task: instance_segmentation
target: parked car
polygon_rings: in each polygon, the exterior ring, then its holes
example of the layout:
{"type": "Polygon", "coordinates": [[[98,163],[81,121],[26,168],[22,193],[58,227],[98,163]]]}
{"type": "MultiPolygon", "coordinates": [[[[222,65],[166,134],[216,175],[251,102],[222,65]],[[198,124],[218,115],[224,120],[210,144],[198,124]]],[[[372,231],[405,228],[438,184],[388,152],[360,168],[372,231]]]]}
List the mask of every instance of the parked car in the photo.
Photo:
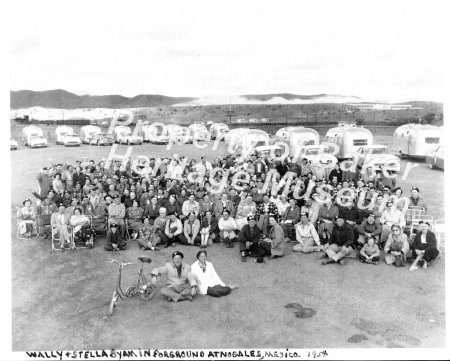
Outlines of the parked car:
{"type": "Polygon", "coordinates": [[[18,142],[11,137],[10,140],[10,150],[17,150],[18,146],[18,142]]]}
{"type": "Polygon", "coordinates": [[[27,143],[30,148],[44,147],[47,147],[48,145],[47,139],[45,138],[41,135],[32,135],[28,138],[27,143]]]}
{"type": "Polygon", "coordinates": [[[426,154],[425,160],[431,169],[437,168],[444,169],[444,147],[443,145],[439,145],[434,151],[427,155],[426,154]]]}
{"type": "Polygon", "coordinates": [[[367,160],[367,166],[369,164],[377,169],[382,169],[383,166],[391,166],[395,163],[400,165],[400,158],[390,153],[388,147],[384,145],[369,145],[367,146],[362,146],[357,150],[358,160],[358,167],[362,167],[367,160]],[[370,156],[369,160],[366,158],[370,156]]]}
{"type": "Polygon", "coordinates": [[[90,146],[91,145],[95,145],[99,146],[104,145],[112,145],[114,142],[114,140],[113,136],[107,133],[99,133],[101,134],[96,134],[91,137],[89,141],[90,146]]]}
{"type": "Polygon", "coordinates": [[[67,134],[63,137],[62,142],[64,146],[79,146],[81,145],[81,141],[80,137],[76,134],[74,133],[70,133],[72,134],[67,134]]]}

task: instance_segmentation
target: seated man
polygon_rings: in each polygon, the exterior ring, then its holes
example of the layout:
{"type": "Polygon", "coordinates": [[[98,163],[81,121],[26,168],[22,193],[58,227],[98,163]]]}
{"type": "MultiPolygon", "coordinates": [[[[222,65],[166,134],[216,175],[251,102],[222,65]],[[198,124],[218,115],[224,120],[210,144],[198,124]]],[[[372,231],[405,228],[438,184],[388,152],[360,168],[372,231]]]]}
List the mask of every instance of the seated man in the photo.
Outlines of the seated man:
{"type": "Polygon", "coordinates": [[[114,223],[119,226],[122,238],[125,238],[125,224],[124,220],[126,212],[125,213],[125,208],[124,204],[121,203],[119,194],[114,198],[114,202],[108,207],[108,217],[109,217],[108,221],[110,224],[114,223]]]}
{"type": "Polygon", "coordinates": [[[118,229],[118,224],[111,220],[110,225],[110,229],[107,235],[106,240],[106,246],[104,247],[106,251],[112,251],[125,250],[127,245],[126,242],[119,232],[118,229]]]}
{"type": "Polygon", "coordinates": [[[197,218],[195,212],[190,212],[188,216],[184,223],[183,232],[179,237],[180,243],[187,245],[193,245],[201,243],[200,232],[200,222],[197,218]]]}
{"type": "Polygon", "coordinates": [[[237,225],[234,219],[230,216],[230,212],[226,209],[222,212],[222,216],[219,220],[218,225],[220,232],[220,238],[223,239],[224,243],[225,243],[227,248],[232,248],[234,247],[232,242],[236,238],[236,234],[235,232],[237,229],[237,225]]]}
{"type": "Polygon", "coordinates": [[[36,201],[37,206],[36,211],[38,228],[40,232],[39,237],[42,237],[46,239],[50,236],[47,230],[46,232],[44,226],[50,224],[52,214],[58,211],[58,209],[54,203],[52,203],[49,197],[45,197],[42,203],[38,204],[39,201],[36,201]]]}
{"type": "Polygon", "coordinates": [[[261,249],[258,244],[262,237],[262,231],[257,227],[255,218],[252,214],[247,217],[248,224],[244,225],[241,230],[239,235],[241,258],[243,262],[247,261],[246,257],[250,255],[250,256],[259,257],[264,255],[265,251],[261,249]]]}
{"type": "Polygon", "coordinates": [[[166,224],[164,233],[162,234],[161,235],[162,242],[166,244],[166,248],[170,246],[175,246],[175,243],[177,243],[181,242],[179,238],[180,236],[183,232],[183,227],[181,222],[176,216],[172,214],[172,215],[168,217],[166,224]]]}
{"type": "Polygon", "coordinates": [[[295,199],[291,198],[290,200],[289,198],[289,206],[286,210],[283,216],[283,218],[280,224],[283,229],[285,237],[291,239],[292,235],[295,225],[299,222],[300,218],[300,209],[297,205],[297,203],[295,199]]]}
{"type": "Polygon", "coordinates": [[[153,269],[151,273],[152,277],[152,282],[156,283],[156,277],[162,275],[167,275],[166,285],[161,289],[161,293],[168,298],[168,301],[179,302],[177,301],[187,300],[192,301],[192,297],[196,295],[196,282],[194,277],[192,276],[190,266],[182,262],[184,254],[176,250],[172,255],[172,262],[168,263],[164,266],[153,269]]]}
{"type": "Polygon", "coordinates": [[[322,266],[330,263],[338,263],[344,266],[345,262],[343,258],[349,255],[353,252],[354,236],[353,231],[350,226],[346,224],[344,219],[339,215],[336,220],[336,224],[332,231],[331,236],[328,242],[324,247],[325,254],[321,258],[329,258],[323,262],[322,261],[322,266]]]}
{"type": "Polygon", "coordinates": [[[418,269],[418,264],[422,261],[422,266],[425,270],[428,266],[428,264],[432,261],[438,256],[439,252],[437,249],[437,243],[435,234],[429,230],[430,223],[421,221],[419,223],[420,230],[417,233],[411,248],[412,250],[412,254],[415,259],[411,267],[410,266],[410,271],[414,271],[418,269]]]}
{"type": "Polygon", "coordinates": [[[293,247],[293,252],[300,252],[307,253],[316,252],[321,250],[319,236],[313,224],[309,220],[308,213],[300,213],[300,222],[295,226],[296,234],[296,238],[299,243],[293,247]]]}
{"type": "Polygon", "coordinates": [[[58,209],[58,212],[53,213],[51,216],[51,225],[52,229],[59,234],[61,251],[65,251],[65,245],[66,241],[70,239],[70,233],[68,228],[69,222],[69,216],[65,212],[65,208],[62,204],[58,209]]]}
{"type": "Polygon", "coordinates": [[[369,213],[367,219],[360,224],[357,228],[358,235],[359,235],[356,246],[363,246],[366,242],[369,237],[373,236],[375,239],[375,243],[378,243],[379,237],[381,233],[382,228],[378,221],[375,219],[375,215],[373,213],[369,213]]]}

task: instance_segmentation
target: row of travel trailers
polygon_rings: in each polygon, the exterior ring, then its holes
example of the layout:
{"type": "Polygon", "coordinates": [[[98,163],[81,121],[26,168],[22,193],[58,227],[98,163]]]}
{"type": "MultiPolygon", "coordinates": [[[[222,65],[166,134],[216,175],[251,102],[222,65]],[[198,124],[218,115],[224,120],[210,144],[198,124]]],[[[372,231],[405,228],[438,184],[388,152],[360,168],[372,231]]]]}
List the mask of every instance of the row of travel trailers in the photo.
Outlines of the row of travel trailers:
{"type": "MultiPolygon", "coordinates": [[[[126,144],[141,144],[146,141],[153,143],[167,144],[171,136],[176,133],[177,141],[188,135],[188,143],[192,141],[196,133],[199,139],[205,139],[209,131],[211,139],[223,138],[226,144],[232,144],[235,150],[244,151],[251,147],[274,144],[277,140],[286,143],[289,148],[289,156],[293,156],[299,147],[320,145],[320,135],[315,129],[299,126],[295,126],[280,128],[274,137],[261,129],[237,128],[230,130],[225,123],[214,123],[208,128],[202,124],[192,124],[188,128],[173,124],[165,126],[154,126],[147,124],[143,125],[136,136],[132,132],[129,126],[116,126],[112,136],[104,133],[100,127],[92,125],[83,126],[80,130],[79,138],[81,143],[89,144],[101,137],[110,137],[111,143],[115,142],[126,144]],[[206,136],[202,138],[201,134],[206,136]]],[[[442,127],[416,124],[405,124],[396,129],[393,136],[392,152],[401,156],[424,157],[431,152],[441,143],[442,127]]],[[[371,146],[373,142],[373,135],[368,129],[351,124],[339,124],[338,126],[330,129],[326,133],[324,141],[336,144],[339,150],[335,157],[342,158],[349,153],[357,152],[361,146],[371,146]]],[[[24,128],[22,140],[23,144],[32,147],[47,146],[47,141],[41,128],[32,125],[24,128]]],[[[68,137],[78,137],[72,128],[67,126],[60,126],[55,129],[56,144],[65,144],[64,140],[68,137]]]]}

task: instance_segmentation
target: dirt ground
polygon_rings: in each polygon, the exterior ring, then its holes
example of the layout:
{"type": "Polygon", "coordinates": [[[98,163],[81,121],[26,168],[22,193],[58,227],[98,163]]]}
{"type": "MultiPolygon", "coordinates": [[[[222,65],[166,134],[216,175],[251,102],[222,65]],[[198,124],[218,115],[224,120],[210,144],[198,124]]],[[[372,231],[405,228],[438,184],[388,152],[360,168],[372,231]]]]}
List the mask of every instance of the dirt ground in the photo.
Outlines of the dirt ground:
{"type": "MultiPolygon", "coordinates": [[[[143,252],[153,258],[153,263],[145,266],[147,271],[166,262],[174,249],[142,252],[131,242],[127,251],[112,254],[103,250],[104,238],[97,238],[95,249],[51,254],[50,240],[18,240],[15,236],[15,208],[37,188],[36,176],[39,169],[51,162],[73,161],[85,156],[97,160],[108,155],[109,148],[83,146],[74,149],[52,144],[49,148],[30,150],[23,147],[11,153],[12,167],[12,209],[12,351],[61,349],[234,348],[302,348],[443,347],[445,343],[445,309],[444,256],[442,252],[432,267],[412,273],[406,268],[392,268],[382,262],[376,266],[362,264],[351,258],[346,266],[335,265],[321,266],[317,253],[306,255],[293,253],[290,247],[284,258],[261,264],[241,262],[238,249],[227,249],[222,244],[207,248],[209,258],[225,283],[237,283],[240,287],[226,297],[218,299],[207,296],[197,296],[193,302],[170,303],[158,292],[154,298],[147,302],[137,298],[121,301],[113,317],[105,317],[117,276],[116,266],[106,262],[111,256],[118,260],[133,261],[143,252]],[[297,308],[285,308],[288,303],[297,303],[316,312],[311,318],[296,317],[297,308]]],[[[429,204],[430,214],[437,218],[444,218],[443,186],[444,172],[430,169],[421,162],[400,185],[408,192],[411,186],[418,186],[429,204]]],[[[223,145],[214,154],[210,149],[200,150],[191,145],[175,147],[168,153],[164,146],[146,145],[134,147],[133,154],[172,155],[176,153],[198,158],[205,153],[210,158],[225,151],[223,145]]],[[[185,254],[185,263],[194,263],[197,247],[176,247],[185,254]]],[[[137,266],[131,266],[125,271],[124,284],[131,284],[137,276],[137,266]]],[[[390,137],[378,136],[378,143],[389,144],[390,137]]],[[[119,146],[118,152],[124,155],[126,146],[119,146]]],[[[402,160],[402,171],[407,162],[402,160]]]]}

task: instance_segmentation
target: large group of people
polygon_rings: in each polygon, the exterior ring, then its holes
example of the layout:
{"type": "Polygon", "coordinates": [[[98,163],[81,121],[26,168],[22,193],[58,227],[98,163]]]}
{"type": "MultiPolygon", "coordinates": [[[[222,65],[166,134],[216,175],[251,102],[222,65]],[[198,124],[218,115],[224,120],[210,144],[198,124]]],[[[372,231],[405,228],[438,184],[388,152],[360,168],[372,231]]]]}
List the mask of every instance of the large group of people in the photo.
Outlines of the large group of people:
{"type": "MultiPolygon", "coordinates": [[[[377,264],[383,257],[388,265],[402,266],[412,260],[411,271],[427,267],[438,255],[436,238],[427,223],[422,222],[413,240],[405,232],[407,207],[422,207],[427,210],[426,200],[422,197],[418,188],[412,187],[410,196],[403,196],[404,190],[396,185],[395,178],[383,176],[382,172],[370,167],[362,173],[358,171],[342,171],[338,164],[332,169],[317,171],[306,158],[295,162],[288,157],[283,161],[274,161],[253,153],[246,158],[233,155],[218,157],[210,162],[204,157],[198,162],[191,160],[181,167],[184,158],[156,160],[151,158],[135,167],[130,160],[113,161],[107,169],[104,161],[80,160],[72,164],[54,164],[41,170],[37,176],[39,188],[34,194],[36,201],[27,198],[17,212],[18,232],[29,237],[37,236],[46,238],[50,235],[43,225],[48,224],[59,233],[62,250],[69,238],[75,235],[78,241],[85,242],[94,234],[106,233],[105,251],[125,250],[132,239],[144,250],[158,251],[162,247],[181,245],[197,246],[203,249],[217,243],[223,243],[228,249],[238,245],[240,258],[244,262],[251,256],[258,262],[283,257],[290,242],[294,252],[306,253],[321,252],[322,264],[337,263],[343,265],[348,257],[354,257],[365,263],[377,264]],[[248,173],[248,180],[232,178],[240,171],[248,173]],[[290,185],[284,177],[287,172],[293,172],[290,185]],[[269,172],[276,175],[270,179],[269,172]]],[[[165,290],[165,295],[171,299],[189,298],[188,289],[175,284],[178,296],[174,296],[173,290],[165,290]]],[[[178,264],[159,269],[158,273],[171,274],[178,270],[178,264]]],[[[209,265],[200,260],[194,270],[209,265]]]]}

